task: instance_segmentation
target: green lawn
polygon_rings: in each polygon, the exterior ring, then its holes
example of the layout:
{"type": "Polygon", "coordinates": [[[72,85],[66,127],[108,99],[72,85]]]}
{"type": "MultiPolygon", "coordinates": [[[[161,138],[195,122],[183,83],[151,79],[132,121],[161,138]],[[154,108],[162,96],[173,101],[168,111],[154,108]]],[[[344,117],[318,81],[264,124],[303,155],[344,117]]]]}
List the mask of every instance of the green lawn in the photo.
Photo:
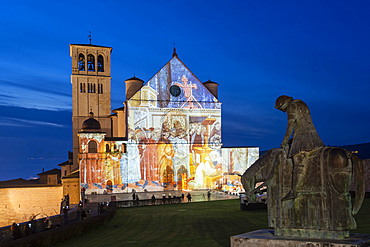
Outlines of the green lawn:
{"type": "MultiPolygon", "coordinates": [[[[113,220],[104,226],[88,233],[60,244],[56,246],[87,246],[91,247],[96,246],[165,246],[229,246],[229,237],[235,235],[258,229],[263,229],[267,228],[267,212],[262,210],[254,211],[240,211],[240,200],[227,200],[225,201],[216,201],[197,203],[154,206],[135,208],[126,208],[118,210],[113,220]]],[[[362,233],[370,233],[370,199],[366,199],[364,204],[356,218],[358,225],[358,229],[353,232],[362,233]]]]}

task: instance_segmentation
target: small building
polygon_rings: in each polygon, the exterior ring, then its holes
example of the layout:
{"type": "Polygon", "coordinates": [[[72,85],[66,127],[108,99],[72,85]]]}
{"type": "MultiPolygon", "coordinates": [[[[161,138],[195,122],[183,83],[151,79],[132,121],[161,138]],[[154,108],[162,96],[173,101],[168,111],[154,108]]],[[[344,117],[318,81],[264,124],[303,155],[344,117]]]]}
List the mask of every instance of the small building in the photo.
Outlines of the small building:
{"type": "Polygon", "coordinates": [[[61,170],[56,168],[54,168],[54,169],[46,171],[47,172],[42,171],[44,172],[37,174],[39,177],[39,183],[42,184],[51,184],[49,185],[61,184],[61,170]]]}

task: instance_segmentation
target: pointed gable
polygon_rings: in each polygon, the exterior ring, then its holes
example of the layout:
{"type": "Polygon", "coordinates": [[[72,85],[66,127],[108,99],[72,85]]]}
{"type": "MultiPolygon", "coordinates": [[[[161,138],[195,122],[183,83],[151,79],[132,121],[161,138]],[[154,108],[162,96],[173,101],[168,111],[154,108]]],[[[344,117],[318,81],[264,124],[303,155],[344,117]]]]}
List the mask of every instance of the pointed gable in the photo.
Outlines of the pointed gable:
{"type": "Polygon", "coordinates": [[[147,82],[145,86],[140,89],[141,98],[145,97],[150,101],[156,101],[157,103],[152,105],[161,108],[184,108],[215,109],[219,109],[220,105],[217,99],[212,94],[184,64],[177,56],[173,56],[173,58],[165,65],[147,82]],[[150,92],[144,87],[150,87],[150,92]]]}

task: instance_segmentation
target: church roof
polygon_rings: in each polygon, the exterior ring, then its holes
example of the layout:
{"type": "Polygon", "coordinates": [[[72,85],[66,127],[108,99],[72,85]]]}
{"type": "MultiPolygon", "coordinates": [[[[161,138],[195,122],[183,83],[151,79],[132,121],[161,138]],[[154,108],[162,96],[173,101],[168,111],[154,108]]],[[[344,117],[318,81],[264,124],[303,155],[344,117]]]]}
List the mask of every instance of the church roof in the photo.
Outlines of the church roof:
{"type": "Polygon", "coordinates": [[[89,118],[87,119],[83,122],[81,132],[101,132],[101,126],[98,120],[94,119],[94,115],[92,111],[91,113],[90,111],[89,118]]]}
{"type": "Polygon", "coordinates": [[[214,82],[209,79],[208,81],[202,83],[205,84],[217,84],[218,86],[218,83],[214,82]]]}
{"type": "Polygon", "coordinates": [[[124,107],[117,108],[111,111],[114,112],[114,113],[118,111],[123,111],[125,107],[123,106],[124,107]]]}
{"type": "Polygon", "coordinates": [[[175,59],[179,61],[182,65],[183,66],[199,81],[200,81],[194,74],[182,61],[178,56],[177,52],[176,54],[176,50],[174,47],[174,53],[172,54],[172,58],[159,70],[158,71],[155,75],[150,78],[150,80],[147,80],[149,81],[142,86],[145,86],[149,82],[156,76],[157,76],[158,73],[161,72],[162,69],[168,65],[170,65],[172,60],[176,60],[175,59]]]}
{"type": "Polygon", "coordinates": [[[93,47],[108,48],[112,49],[112,47],[102,46],[98,45],[86,44],[70,44],[70,46],[80,46],[93,47]]]}
{"type": "Polygon", "coordinates": [[[134,76],[132,78],[126,79],[126,81],[133,80],[138,80],[144,82],[143,80],[134,76]]]}
{"type": "Polygon", "coordinates": [[[68,160],[64,162],[63,162],[57,165],[59,166],[72,165],[73,165],[73,162],[71,162],[68,160]]]}
{"type": "Polygon", "coordinates": [[[37,174],[38,176],[43,175],[52,175],[54,174],[59,175],[61,174],[61,170],[57,168],[53,168],[55,169],[50,170],[37,174]]]}
{"type": "Polygon", "coordinates": [[[4,181],[0,181],[0,187],[5,187],[20,186],[24,186],[38,184],[39,180],[37,179],[26,180],[21,178],[19,178],[17,179],[8,180],[4,181]]]}
{"type": "MultiPolygon", "coordinates": [[[[186,108],[195,106],[194,108],[219,108],[221,104],[213,93],[208,87],[208,85],[218,85],[216,82],[209,81],[202,83],[194,74],[181,60],[178,56],[175,48],[172,57],[159,71],[137,90],[130,98],[126,98],[127,101],[131,99],[136,100],[138,96],[134,97],[138,92],[147,87],[151,88],[155,94],[157,107],[164,108],[186,108]],[[192,103],[185,103],[190,102],[192,103]]],[[[143,95],[146,97],[147,93],[143,95]]]]}
{"type": "Polygon", "coordinates": [[[77,170],[72,172],[66,176],[65,176],[61,179],[68,179],[75,178],[79,178],[79,170],[77,170]]]}

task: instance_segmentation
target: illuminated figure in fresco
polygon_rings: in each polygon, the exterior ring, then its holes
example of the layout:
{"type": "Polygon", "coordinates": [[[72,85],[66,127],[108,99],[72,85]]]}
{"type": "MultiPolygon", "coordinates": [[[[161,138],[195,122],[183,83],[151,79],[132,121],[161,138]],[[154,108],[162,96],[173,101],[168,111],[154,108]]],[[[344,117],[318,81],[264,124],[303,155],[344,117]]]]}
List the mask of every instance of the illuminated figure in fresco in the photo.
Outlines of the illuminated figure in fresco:
{"type": "Polygon", "coordinates": [[[161,129],[159,128],[154,128],[153,132],[152,133],[152,139],[156,142],[154,143],[158,143],[158,142],[161,137],[161,129]]]}
{"type": "Polygon", "coordinates": [[[121,178],[120,167],[121,153],[116,151],[113,152],[109,153],[108,152],[107,157],[105,170],[105,175],[106,175],[105,179],[106,184],[109,180],[114,185],[121,184],[121,178]]]}
{"type": "Polygon", "coordinates": [[[141,179],[143,180],[147,180],[146,177],[147,174],[145,160],[144,155],[145,157],[145,148],[146,150],[148,140],[147,139],[144,130],[140,129],[137,129],[135,132],[136,140],[139,145],[138,145],[140,156],[140,169],[141,179]]]}
{"type": "Polygon", "coordinates": [[[247,168],[249,168],[257,159],[258,161],[259,155],[259,150],[255,149],[248,149],[247,152],[248,153],[247,160],[247,168]]]}
{"type": "Polygon", "coordinates": [[[157,156],[156,141],[152,138],[153,134],[154,128],[150,128],[150,129],[145,130],[146,134],[146,146],[143,155],[142,160],[144,161],[145,169],[145,177],[147,181],[159,180],[157,179],[159,178],[155,175],[158,174],[158,165],[157,156]]]}
{"type": "Polygon", "coordinates": [[[158,160],[158,168],[159,172],[158,176],[160,182],[168,183],[173,182],[173,163],[172,158],[173,160],[174,152],[173,147],[168,138],[169,138],[170,134],[169,130],[166,128],[162,128],[162,137],[158,142],[157,146],[158,160]]]}
{"type": "Polygon", "coordinates": [[[180,108],[190,108],[190,109],[194,108],[198,108],[197,106],[194,106],[193,102],[195,102],[199,107],[199,108],[203,108],[194,97],[192,93],[192,89],[197,89],[197,85],[196,84],[192,84],[191,81],[188,85],[188,80],[186,76],[184,74],[181,79],[181,80],[183,83],[184,84],[176,83],[174,84],[182,88],[183,88],[185,99],[186,97],[186,101],[182,104],[180,108]],[[184,105],[189,104],[186,106],[184,105]]]}
{"type": "Polygon", "coordinates": [[[185,129],[181,131],[175,132],[175,131],[172,133],[176,136],[171,141],[173,144],[174,151],[175,153],[173,158],[174,182],[178,182],[178,175],[179,177],[178,171],[181,167],[182,166],[186,169],[187,173],[186,175],[188,179],[190,177],[189,156],[189,144],[187,144],[186,135],[185,129]]]}
{"type": "Polygon", "coordinates": [[[194,165],[198,162],[196,162],[195,148],[202,148],[204,145],[204,136],[202,133],[202,125],[199,123],[193,123],[191,126],[191,136],[190,147],[190,152],[192,152],[193,158],[193,163],[194,165]]]}
{"type": "Polygon", "coordinates": [[[213,126],[212,130],[209,137],[209,142],[208,142],[210,147],[214,149],[222,148],[221,147],[221,123],[218,121],[216,121],[213,126]]]}
{"type": "Polygon", "coordinates": [[[128,130],[127,152],[127,161],[123,160],[124,156],[120,161],[121,167],[121,173],[122,183],[134,183],[140,181],[140,155],[137,142],[134,139],[134,131],[131,129],[128,130]]]}
{"type": "Polygon", "coordinates": [[[247,160],[247,149],[237,148],[236,147],[232,153],[233,163],[233,165],[232,172],[235,173],[242,175],[243,171],[245,171],[247,167],[246,168],[247,160]]]}
{"type": "Polygon", "coordinates": [[[222,165],[222,164],[216,162],[219,160],[219,155],[216,151],[212,151],[205,159],[205,161],[200,163],[197,168],[196,170],[194,182],[194,188],[196,189],[200,189],[206,187],[206,177],[209,176],[213,176],[221,173],[222,165]],[[216,165],[214,163],[215,161],[216,165]]]}

